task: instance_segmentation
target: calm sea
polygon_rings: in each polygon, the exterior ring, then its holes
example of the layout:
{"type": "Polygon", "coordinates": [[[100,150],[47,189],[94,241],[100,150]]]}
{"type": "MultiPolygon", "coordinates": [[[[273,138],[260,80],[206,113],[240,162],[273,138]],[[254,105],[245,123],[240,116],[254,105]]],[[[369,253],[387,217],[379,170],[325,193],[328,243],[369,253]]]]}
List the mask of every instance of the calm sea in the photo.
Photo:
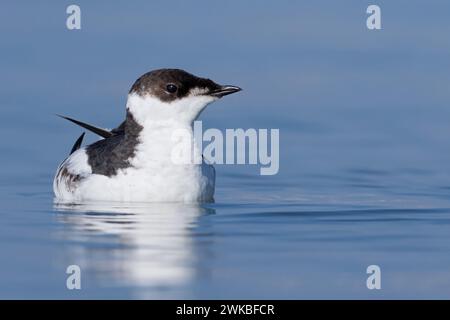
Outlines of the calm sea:
{"type": "MultiPolygon", "coordinates": [[[[289,1],[253,4],[229,1],[225,3],[170,1],[97,2],[77,1],[82,11],[82,30],[70,31],[65,28],[66,4],[45,3],[2,2],[0,13],[0,118],[0,298],[202,298],[276,298],[280,299],[315,298],[450,298],[450,78],[449,3],[427,0],[426,7],[419,1],[377,1],[382,10],[382,30],[370,31],[365,27],[367,1],[317,1],[300,4],[289,1]],[[54,116],[57,112],[107,127],[115,127],[123,118],[127,91],[135,79],[148,70],[164,67],[179,67],[222,83],[238,85],[245,90],[213,104],[202,115],[204,128],[276,128],[280,130],[280,172],[273,176],[260,176],[258,166],[217,165],[216,203],[204,205],[92,203],[70,206],[54,206],[51,182],[58,163],[64,159],[82,130],[54,116]],[[66,267],[77,264],[81,269],[81,290],[66,289],[66,267]],[[366,268],[372,264],[381,267],[381,290],[368,290],[366,268]]],[[[88,143],[97,138],[89,134],[88,143]]]]}

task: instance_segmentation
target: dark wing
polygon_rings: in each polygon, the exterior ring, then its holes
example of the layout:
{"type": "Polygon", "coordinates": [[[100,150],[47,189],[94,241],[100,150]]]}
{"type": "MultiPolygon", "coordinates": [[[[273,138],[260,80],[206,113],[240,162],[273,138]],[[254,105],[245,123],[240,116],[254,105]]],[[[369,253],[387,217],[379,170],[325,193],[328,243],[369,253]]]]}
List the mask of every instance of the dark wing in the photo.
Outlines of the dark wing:
{"type": "Polygon", "coordinates": [[[108,138],[116,134],[117,134],[117,130],[122,127],[121,131],[122,129],[123,131],[123,125],[125,124],[121,124],[118,128],[114,129],[111,131],[101,128],[93,126],[89,124],[61,115],[56,115],[58,116],[74,123],[98,135],[104,138],[108,138]]]}

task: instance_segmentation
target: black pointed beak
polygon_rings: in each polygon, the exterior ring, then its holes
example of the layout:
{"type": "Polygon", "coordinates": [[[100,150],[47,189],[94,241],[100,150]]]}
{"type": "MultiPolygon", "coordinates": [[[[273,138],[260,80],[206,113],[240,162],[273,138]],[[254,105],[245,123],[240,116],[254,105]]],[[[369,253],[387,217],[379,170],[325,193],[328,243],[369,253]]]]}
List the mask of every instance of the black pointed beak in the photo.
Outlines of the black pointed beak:
{"type": "Polygon", "coordinates": [[[242,90],[240,87],[228,85],[223,85],[225,86],[220,86],[216,89],[213,90],[208,93],[208,95],[220,98],[226,95],[232,94],[233,93],[238,92],[242,90]]]}

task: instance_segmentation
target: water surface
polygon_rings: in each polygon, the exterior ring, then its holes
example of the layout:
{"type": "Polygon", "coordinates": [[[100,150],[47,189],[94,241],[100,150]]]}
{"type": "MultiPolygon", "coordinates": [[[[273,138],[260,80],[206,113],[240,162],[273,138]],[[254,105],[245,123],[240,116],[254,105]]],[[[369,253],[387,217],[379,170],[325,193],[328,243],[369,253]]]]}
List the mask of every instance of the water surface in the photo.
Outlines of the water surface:
{"type": "MultiPolygon", "coordinates": [[[[194,6],[183,1],[95,3],[79,1],[83,17],[82,30],[73,32],[65,30],[65,5],[4,3],[0,12],[1,35],[0,140],[0,298],[187,298],[191,299],[224,298],[450,298],[450,287],[450,81],[449,4],[429,0],[426,7],[419,1],[378,2],[383,10],[383,31],[373,33],[365,29],[365,9],[369,3],[354,0],[344,4],[325,1],[294,3],[290,1],[258,4],[200,2],[194,6]],[[202,115],[204,128],[280,128],[280,172],[274,176],[260,176],[258,166],[217,166],[216,203],[206,205],[90,203],[75,205],[54,205],[51,187],[54,172],[82,131],[54,116],[57,112],[112,128],[122,121],[127,90],[139,75],[153,68],[180,67],[218,81],[239,85],[245,90],[211,105],[202,115]],[[66,289],[66,267],[75,263],[82,269],[82,290],[66,289]],[[366,268],[374,263],[382,269],[382,290],[368,290],[366,268]]],[[[88,143],[97,138],[90,134],[88,143]]]]}

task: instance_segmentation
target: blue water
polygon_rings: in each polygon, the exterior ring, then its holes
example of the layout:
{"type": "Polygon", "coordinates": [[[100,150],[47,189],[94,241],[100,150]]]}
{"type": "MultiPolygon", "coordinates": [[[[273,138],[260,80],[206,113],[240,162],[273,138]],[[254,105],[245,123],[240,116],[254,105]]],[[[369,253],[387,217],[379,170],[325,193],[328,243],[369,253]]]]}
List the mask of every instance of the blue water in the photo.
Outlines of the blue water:
{"type": "MultiPolygon", "coordinates": [[[[331,1],[251,3],[198,1],[195,5],[184,1],[156,2],[99,2],[77,1],[82,10],[82,31],[65,30],[66,3],[17,4],[3,1],[0,12],[0,82],[0,137],[0,298],[287,298],[450,298],[450,77],[449,4],[439,1],[376,1],[382,8],[383,30],[369,32],[365,27],[367,1],[348,1],[344,4],[331,1]],[[53,116],[59,112],[111,128],[123,119],[127,90],[140,74],[159,67],[179,67],[217,81],[241,86],[245,90],[211,105],[202,116],[204,128],[280,128],[280,172],[274,176],[259,176],[259,166],[217,166],[216,203],[206,205],[89,203],[73,206],[55,206],[51,183],[58,163],[65,157],[81,130],[53,116]],[[66,289],[66,267],[75,264],[82,269],[82,290],[66,289]],[[381,267],[381,290],[366,289],[366,267],[374,264],[381,267]]],[[[97,139],[91,134],[87,142],[97,139]]]]}

